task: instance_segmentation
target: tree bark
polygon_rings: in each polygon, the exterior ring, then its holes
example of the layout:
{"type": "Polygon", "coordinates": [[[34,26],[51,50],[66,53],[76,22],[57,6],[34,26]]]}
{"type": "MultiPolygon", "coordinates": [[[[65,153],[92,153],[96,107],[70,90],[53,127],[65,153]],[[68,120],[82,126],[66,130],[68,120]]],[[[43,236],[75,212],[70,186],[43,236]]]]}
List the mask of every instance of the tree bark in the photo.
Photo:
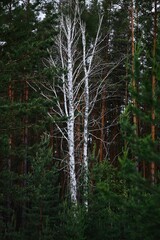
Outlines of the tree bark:
{"type": "Polygon", "coordinates": [[[72,26],[71,19],[68,18],[68,23],[67,30],[68,34],[67,37],[68,57],[68,69],[67,67],[68,73],[67,77],[68,85],[68,89],[69,113],[67,125],[68,131],[68,135],[69,155],[69,161],[70,185],[71,199],[72,203],[77,204],[77,186],[75,168],[75,150],[74,131],[74,122],[75,118],[74,113],[74,101],[73,82],[73,68],[72,49],[72,26]]]}
{"type": "MultiPolygon", "coordinates": [[[[153,46],[153,62],[152,77],[152,98],[154,102],[155,93],[156,83],[155,66],[156,49],[157,33],[157,0],[154,0],[154,27],[153,46]]],[[[152,109],[152,120],[151,131],[152,141],[154,142],[156,138],[156,130],[154,120],[155,122],[155,110],[153,106],[152,109]]],[[[151,181],[153,183],[155,183],[155,173],[156,169],[155,162],[152,161],[150,165],[150,169],[151,181]]]]}
{"type": "MultiPolygon", "coordinates": [[[[134,0],[132,0],[131,18],[131,24],[132,40],[132,82],[133,90],[136,91],[137,89],[135,77],[134,75],[135,75],[134,57],[135,51],[134,40],[135,42],[134,37],[135,39],[134,30],[134,0]]],[[[135,125],[136,131],[135,129],[135,134],[138,135],[138,119],[136,115],[137,114],[133,114],[133,124],[135,125]]],[[[134,107],[137,107],[137,103],[135,98],[134,97],[133,102],[134,107]]]]}

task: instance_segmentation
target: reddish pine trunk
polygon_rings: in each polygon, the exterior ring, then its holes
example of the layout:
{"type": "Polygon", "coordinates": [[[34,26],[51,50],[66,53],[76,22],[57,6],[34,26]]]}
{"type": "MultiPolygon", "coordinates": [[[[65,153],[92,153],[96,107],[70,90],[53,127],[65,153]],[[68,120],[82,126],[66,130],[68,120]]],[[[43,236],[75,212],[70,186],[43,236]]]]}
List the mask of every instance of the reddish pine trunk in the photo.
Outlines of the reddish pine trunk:
{"type": "MultiPolygon", "coordinates": [[[[155,10],[154,17],[154,29],[153,46],[153,61],[155,61],[156,51],[156,47],[157,31],[157,0],[155,0],[154,3],[154,12],[155,10]]],[[[153,106],[152,109],[152,119],[151,132],[152,140],[155,141],[156,135],[156,131],[154,122],[155,118],[155,110],[153,106]]],[[[152,77],[152,98],[154,99],[155,94],[156,82],[155,70],[155,66],[153,66],[152,77]]],[[[154,183],[155,181],[155,171],[156,169],[155,162],[151,162],[150,166],[151,182],[154,183]]]]}

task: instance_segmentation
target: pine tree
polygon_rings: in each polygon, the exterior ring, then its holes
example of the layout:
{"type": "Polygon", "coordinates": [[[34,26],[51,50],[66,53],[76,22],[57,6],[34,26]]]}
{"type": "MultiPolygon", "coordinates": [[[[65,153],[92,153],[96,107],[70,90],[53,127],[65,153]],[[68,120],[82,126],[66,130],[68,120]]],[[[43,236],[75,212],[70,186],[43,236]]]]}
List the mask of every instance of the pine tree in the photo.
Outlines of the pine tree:
{"type": "Polygon", "coordinates": [[[153,51],[154,55],[150,53],[150,46],[147,50],[146,46],[148,46],[148,42],[144,46],[144,42],[140,40],[139,42],[135,43],[135,51],[133,55],[132,70],[132,87],[133,85],[133,78],[135,83],[133,87],[130,88],[131,96],[131,100],[134,104],[130,103],[124,115],[125,116],[122,121],[122,128],[124,131],[126,127],[126,133],[127,141],[132,152],[132,157],[137,161],[138,167],[143,173],[143,176],[150,178],[152,182],[156,181],[155,177],[156,171],[155,163],[159,164],[159,153],[158,140],[156,132],[158,128],[159,114],[159,108],[158,110],[159,101],[158,97],[159,91],[159,70],[157,66],[158,62],[157,54],[159,46],[154,44],[157,42],[158,35],[157,37],[156,23],[155,19],[157,18],[155,10],[153,21],[153,26],[151,30],[154,34],[153,35],[152,44],[154,41],[153,51]],[[136,124],[133,120],[133,125],[129,124],[131,115],[137,119],[136,124]]]}

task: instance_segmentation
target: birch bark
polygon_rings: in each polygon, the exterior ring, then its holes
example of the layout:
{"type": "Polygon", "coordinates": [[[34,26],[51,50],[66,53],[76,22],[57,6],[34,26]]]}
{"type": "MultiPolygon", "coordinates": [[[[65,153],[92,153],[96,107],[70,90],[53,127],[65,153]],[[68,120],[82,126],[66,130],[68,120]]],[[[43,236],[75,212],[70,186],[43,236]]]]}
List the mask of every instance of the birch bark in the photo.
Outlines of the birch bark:
{"type": "Polygon", "coordinates": [[[69,155],[69,160],[70,186],[70,190],[72,204],[73,203],[77,204],[77,185],[76,181],[75,164],[75,150],[74,131],[74,122],[75,118],[74,113],[74,101],[73,82],[73,68],[72,49],[72,26],[71,19],[68,19],[67,30],[67,41],[68,51],[67,49],[68,55],[68,64],[67,68],[68,72],[67,76],[68,90],[68,102],[69,102],[68,106],[69,110],[69,114],[67,122],[68,141],[69,155]]]}
{"type": "MultiPolygon", "coordinates": [[[[83,59],[84,77],[84,100],[85,104],[84,115],[84,124],[83,131],[84,137],[83,154],[84,172],[84,190],[85,194],[86,196],[87,195],[88,177],[88,127],[89,109],[89,73],[87,69],[86,62],[87,61],[86,54],[86,37],[85,26],[81,24],[82,39],[83,53],[83,59]]],[[[88,204],[88,203],[85,199],[85,204],[87,208],[88,204]]]]}

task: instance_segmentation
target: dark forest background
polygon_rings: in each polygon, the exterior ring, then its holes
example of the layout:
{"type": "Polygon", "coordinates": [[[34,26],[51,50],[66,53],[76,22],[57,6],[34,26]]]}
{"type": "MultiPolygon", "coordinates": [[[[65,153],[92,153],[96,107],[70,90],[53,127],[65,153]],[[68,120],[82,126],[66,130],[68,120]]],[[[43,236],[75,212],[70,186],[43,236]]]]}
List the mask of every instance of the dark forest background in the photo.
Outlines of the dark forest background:
{"type": "MultiPolygon", "coordinates": [[[[69,11],[73,12],[76,1],[60,1],[59,5],[55,1],[27,0],[8,0],[0,2],[0,240],[54,240],[115,240],[158,240],[160,236],[160,185],[160,70],[160,3],[156,0],[135,1],[123,0],[105,0],[99,1],[91,0],[89,5],[83,0],[79,2],[82,13],[82,18],[86,25],[87,33],[87,44],[91,43],[96,34],[99,16],[104,15],[100,32],[102,39],[100,46],[102,50],[98,54],[98,59],[104,63],[103,78],[107,75],[111,68],[113,69],[104,82],[102,90],[90,116],[88,151],[88,174],[87,196],[83,182],[83,174],[80,169],[84,159],[81,146],[83,115],[77,115],[79,123],[76,127],[75,136],[81,140],[77,143],[75,153],[76,159],[76,176],[78,180],[77,204],[72,203],[70,195],[68,167],[67,163],[68,155],[66,142],[57,130],[57,124],[63,129],[66,120],[52,113],[57,100],[53,97],[47,100],[42,89],[44,82],[53,81],[56,86],[56,73],[66,71],[66,69],[47,68],[45,63],[49,56],[49,52],[53,49],[55,37],[59,34],[59,17],[62,12],[67,15],[69,11]]],[[[91,80],[93,85],[102,80],[95,74],[91,80]]],[[[79,43],[78,48],[82,49],[79,43]]]]}

